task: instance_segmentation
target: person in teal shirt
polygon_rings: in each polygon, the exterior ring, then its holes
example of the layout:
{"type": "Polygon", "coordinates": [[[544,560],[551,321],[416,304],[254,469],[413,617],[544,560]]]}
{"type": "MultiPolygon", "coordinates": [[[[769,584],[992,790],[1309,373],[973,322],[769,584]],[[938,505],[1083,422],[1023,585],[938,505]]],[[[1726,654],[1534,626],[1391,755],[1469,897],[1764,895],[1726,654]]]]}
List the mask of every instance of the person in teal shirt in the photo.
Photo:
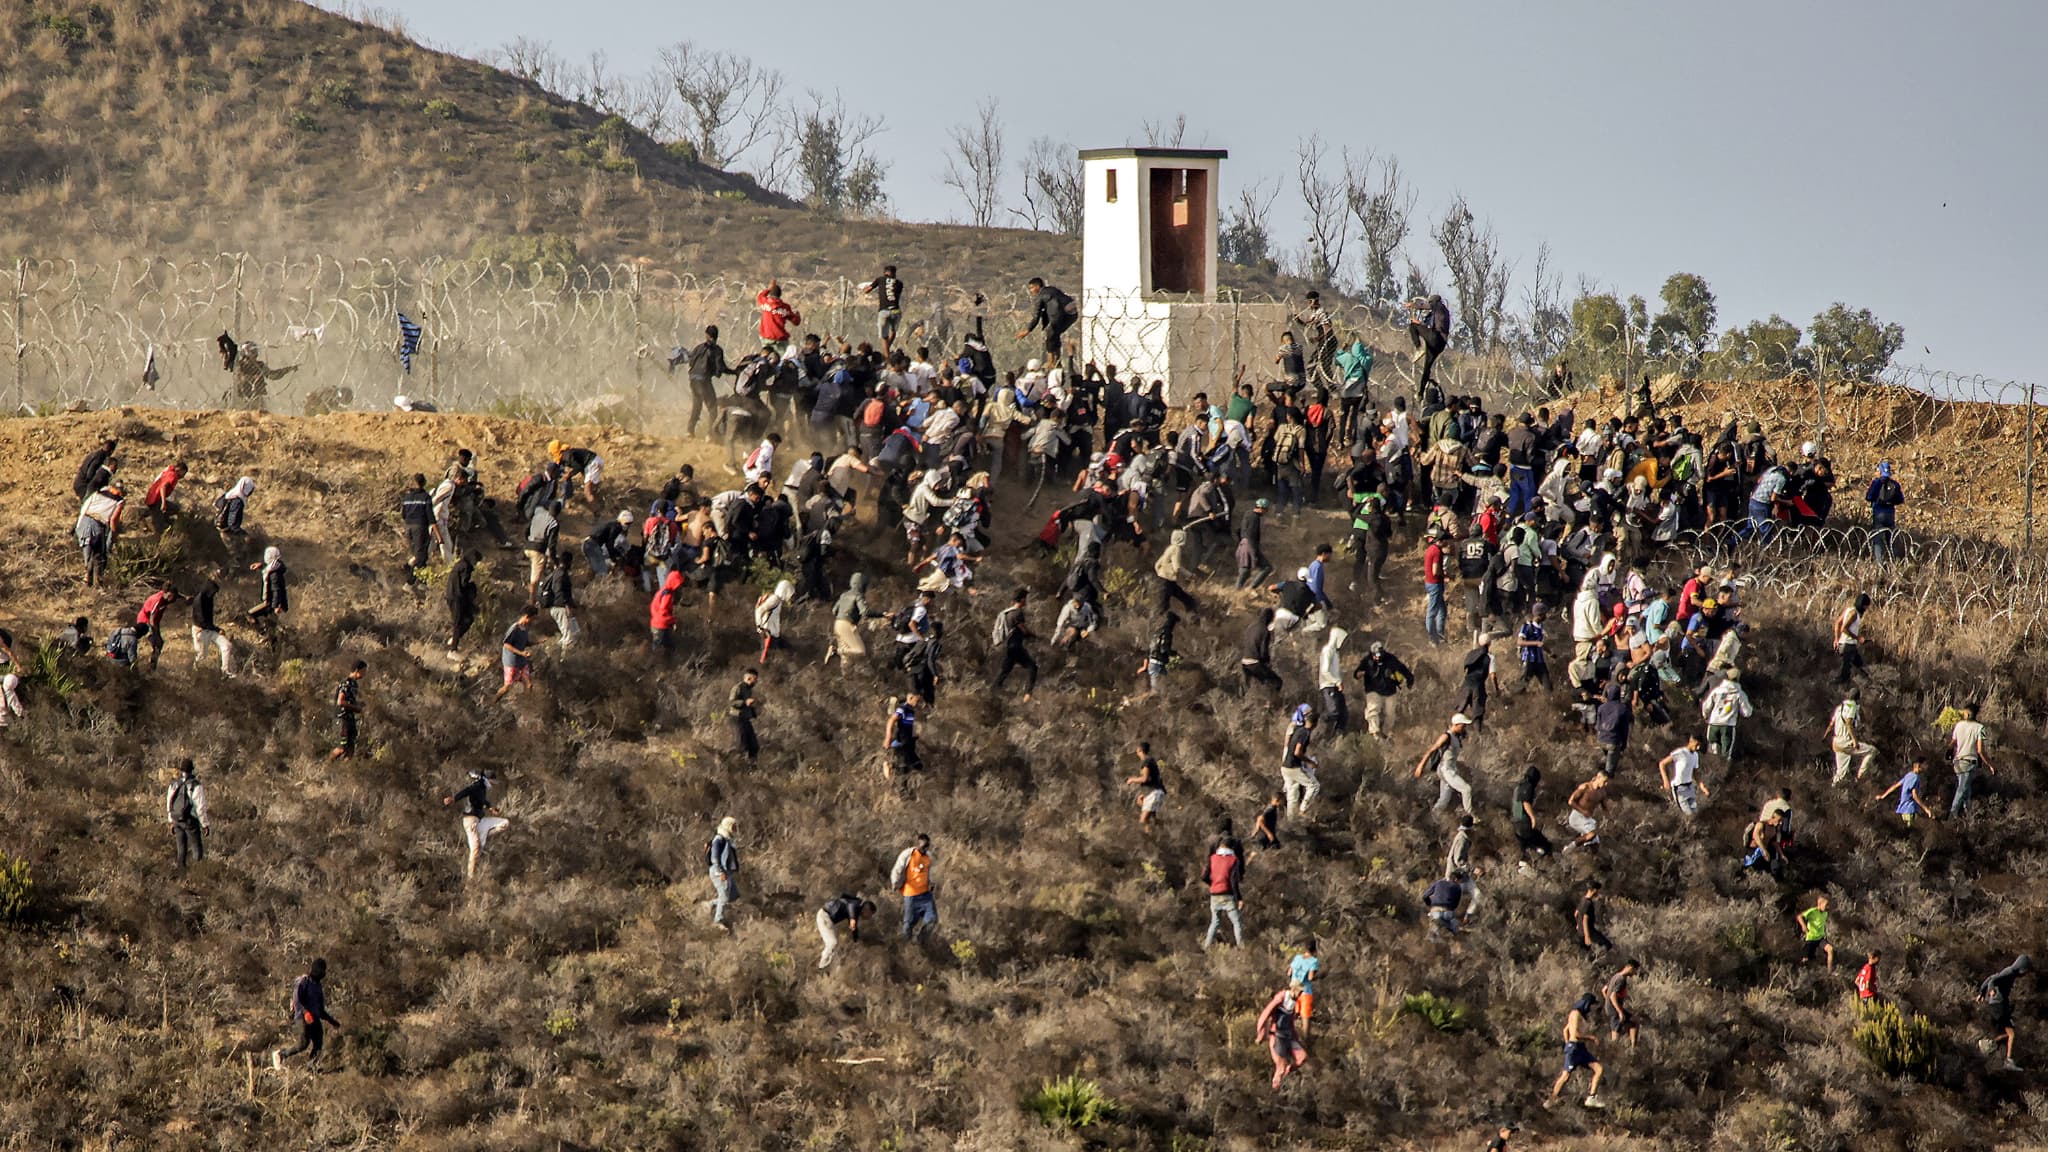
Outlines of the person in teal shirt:
{"type": "Polygon", "coordinates": [[[1355,335],[1352,342],[1336,354],[1335,361],[1340,377],[1341,420],[1340,431],[1342,439],[1347,444],[1357,438],[1359,430],[1357,419],[1359,412],[1366,404],[1369,388],[1369,377],[1375,358],[1373,350],[1355,335]]]}
{"type": "Polygon", "coordinates": [[[1297,998],[1298,1034],[1303,1043],[1307,1041],[1315,996],[1314,982],[1320,973],[1320,961],[1316,954],[1317,948],[1314,940],[1309,940],[1302,947],[1302,951],[1290,960],[1290,980],[1300,985],[1301,990],[1297,998]]]}

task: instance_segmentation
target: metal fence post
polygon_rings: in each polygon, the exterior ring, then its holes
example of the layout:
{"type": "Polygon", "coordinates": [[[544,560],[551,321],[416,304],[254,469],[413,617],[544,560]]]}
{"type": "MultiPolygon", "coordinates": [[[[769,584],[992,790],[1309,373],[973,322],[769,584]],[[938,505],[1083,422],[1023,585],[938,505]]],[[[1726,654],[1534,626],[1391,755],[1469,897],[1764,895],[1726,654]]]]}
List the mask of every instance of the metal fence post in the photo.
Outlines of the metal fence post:
{"type": "Polygon", "coordinates": [[[25,359],[27,344],[24,335],[25,276],[26,257],[17,257],[17,281],[13,311],[15,407],[16,413],[20,413],[24,407],[25,359]]]}
{"type": "Polygon", "coordinates": [[[2027,385],[2027,395],[2025,433],[2025,451],[2023,477],[2025,488],[2023,504],[2023,535],[2025,549],[2031,554],[2034,545],[2033,528],[2034,468],[2035,452],[2035,399],[2036,385],[2030,381],[2027,385]]]}

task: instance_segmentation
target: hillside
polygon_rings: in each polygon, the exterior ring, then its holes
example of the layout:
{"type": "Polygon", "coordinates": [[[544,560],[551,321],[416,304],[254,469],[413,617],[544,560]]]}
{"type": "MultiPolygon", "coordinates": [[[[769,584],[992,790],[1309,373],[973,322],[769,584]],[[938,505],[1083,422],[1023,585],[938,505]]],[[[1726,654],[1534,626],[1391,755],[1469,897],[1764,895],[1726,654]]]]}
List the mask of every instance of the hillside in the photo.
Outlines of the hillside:
{"type": "MultiPolygon", "coordinates": [[[[1907,649],[1903,615],[1872,617],[1871,731],[1883,779],[1829,790],[1816,734],[1830,707],[1827,612],[1754,589],[1746,683],[1760,705],[1732,771],[1710,759],[1711,798],[1690,825],[1657,793],[1654,762],[1677,737],[1640,727],[1606,818],[1604,849],[1518,869],[1500,811],[1520,764],[1540,763],[1546,826],[1597,754],[1562,714],[1562,692],[1504,692],[1476,744],[1482,914],[1456,948],[1426,938],[1416,897],[1437,871],[1451,822],[1409,772],[1457,690],[1456,654],[1428,649],[1417,626],[1414,540],[1398,538],[1389,611],[1336,594],[1354,657],[1378,638],[1419,668],[1392,741],[1322,736],[1324,800],[1247,871],[1247,947],[1203,953],[1202,848],[1223,815],[1244,831],[1272,786],[1285,709],[1235,695],[1236,643],[1252,598],[1205,579],[1164,700],[1119,706],[1144,646],[1147,560],[1117,547],[1105,580],[1112,625],[1071,656],[1038,646],[1046,675],[1033,702],[981,688],[979,660],[1003,590],[1028,583],[1043,632],[1062,568],[1022,547],[1045,513],[1001,490],[981,597],[941,602],[953,646],[918,778],[885,784],[874,757],[894,672],[819,670],[827,613],[799,605],[761,683],[763,759],[752,771],[728,751],[723,701],[756,649],[745,587],[686,601],[677,661],[651,660],[638,590],[582,588],[587,642],[561,651],[544,620],[536,690],[495,705],[495,642],[524,596],[519,562],[487,549],[484,613],[456,662],[442,652],[440,597],[404,583],[392,500],[403,479],[470,445],[499,497],[556,436],[607,456],[605,503],[570,515],[565,541],[618,508],[640,509],[679,461],[713,475],[702,446],[596,428],[559,429],[475,416],[196,414],[133,409],[0,423],[3,624],[27,655],[79,612],[101,625],[133,613],[151,574],[191,587],[206,567],[280,545],[294,573],[293,610],[275,651],[231,627],[246,666],[233,682],[190,665],[182,606],[158,672],[30,661],[26,718],[0,735],[0,849],[29,862],[37,889],[22,923],[0,926],[0,1130],[23,1147],[673,1149],[1474,1149],[1505,1118],[1528,1127],[1516,1149],[1862,1152],[2038,1147],[2048,1135],[2030,1076],[1987,1069],[1962,1004],[1974,982],[2023,949],[2037,952],[2048,835],[2034,814],[2047,667],[2038,648],[1973,620],[1907,649]],[[131,480],[183,457],[195,506],[240,474],[256,478],[247,542],[230,555],[201,520],[133,534],[109,588],[86,592],[68,536],[74,461],[102,436],[120,435],[131,480]],[[1901,826],[1872,797],[1908,752],[1936,753],[1935,716],[1963,697],[1984,698],[2003,768],[1968,823],[1901,826]],[[1640,1048],[1601,1042],[1609,1110],[1544,1109],[1564,1008],[1625,954],[1642,957],[1640,1048]],[[896,942],[894,896],[830,971],[815,971],[814,909],[839,891],[880,892],[895,854],[919,830],[935,837],[941,923],[925,947],[896,942]],[[1918,1083],[1879,1076],[1852,1043],[1848,978],[1867,947],[1886,950],[1885,991],[1935,1021],[1934,1066],[1918,1083]],[[1276,1096],[1251,1023],[1309,934],[1325,963],[1308,1072],[1276,1096]],[[285,1037],[285,992],[312,955],[330,961],[331,1071],[247,1071],[285,1037]],[[179,876],[161,811],[168,766],[189,755],[213,789],[210,860],[179,876]],[[1749,814],[1780,786],[1791,787],[1802,833],[1786,883],[1738,871],[1735,846],[1749,814]],[[512,820],[465,886],[457,819],[439,803],[473,766],[500,773],[495,800],[512,820]],[[746,878],[731,938],[708,926],[702,844],[724,815],[737,818],[746,878]],[[1043,1082],[1076,1072],[1121,1105],[1112,1122],[1062,1136],[1023,1106],[1043,1082]],[[363,758],[326,764],[333,687],[352,660],[368,660],[363,758]],[[1570,942],[1567,909],[1588,874],[1606,878],[1616,952],[1593,964],[1570,942]],[[1837,970],[1798,969],[1791,915],[1823,890],[1834,899],[1837,970]],[[1139,832],[1126,779],[1144,737],[1166,765],[1164,822],[1139,832]],[[1402,1003],[1425,991],[1464,1009],[1440,1031],[1402,1003]]],[[[884,611],[909,599],[898,541],[847,531],[834,587],[858,566],[884,611]]],[[[1286,568],[1339,524],[1314,514],[1266,541],[1286,568]]],[[[2040,1063],[2040,991],[2021,986],[2020,1063],[2040,1063]]],[[[1307,698],[1309,647],[1278,644],[1288,703],[1307,698]]],[[[224,616],[254,601],[254,576],[237,568],[221,598],[224,616]]]]}

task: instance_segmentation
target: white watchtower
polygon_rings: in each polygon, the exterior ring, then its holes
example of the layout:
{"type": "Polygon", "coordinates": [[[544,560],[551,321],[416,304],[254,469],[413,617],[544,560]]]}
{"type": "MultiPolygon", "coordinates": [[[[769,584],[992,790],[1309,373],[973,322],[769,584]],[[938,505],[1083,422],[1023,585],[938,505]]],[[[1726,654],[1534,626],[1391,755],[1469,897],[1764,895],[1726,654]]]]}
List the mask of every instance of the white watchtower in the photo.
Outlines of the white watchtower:
{"type": "Polygon", "coordinates": [[[1124,381],[1165,380],[1169,396],[1182,400],[1201,389],[1218,396],[1227,389],[1232,369],[1230,348],[1215,355],[1219,206],[1219,169],[1226,150],[1128,147],[1081,150],[1084,172],[1083,268],[1080,314],[1082,360],[1117,365],[1124,381]]]}

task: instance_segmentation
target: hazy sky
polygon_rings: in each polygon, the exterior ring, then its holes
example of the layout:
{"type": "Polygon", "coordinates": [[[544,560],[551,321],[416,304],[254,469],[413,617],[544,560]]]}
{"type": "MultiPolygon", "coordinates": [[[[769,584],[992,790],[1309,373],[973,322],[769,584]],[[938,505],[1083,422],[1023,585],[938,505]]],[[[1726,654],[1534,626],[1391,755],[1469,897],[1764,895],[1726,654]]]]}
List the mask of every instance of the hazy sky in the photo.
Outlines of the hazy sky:
{"type": "MultiPolygon", "coordinates": [[[[1039,134],[1087,147],[1135,142],[1143,122],[1187,114],[1190,144],[1227,148],[1223,199],[1252,180],[1282,187],[1273,222],[1288,245],[1302,236],[1293,157],[1299,137],[1398,155],[1419,191],[1418,215],[1440,212],[1456,192],[1494,225],[1522,274],[1546,240],[1570,290],[1583,274],[1607,289],[1650,297],[1673,270],[1704,275],[1720,296],[1721,328],[1776,311],[1801,326],[1838,298],[1906,326],[1906,363],[2048,383],[2035,325],[2047,303],[2048,213],[2024,206],[2048,171],[2048,75],[2038,56],[2048,37],[2048,3],[1805,2],[1724,0],[1714,4],[1575,2],[1268,7],[1215,0],[1003,3],[676,3],[666,0],[403,0],[395,5],[416,37],[473,56],[520,35],[549,42],[574,59],[602,49],[615,69],[638,72],[677,39],[744,54],[783,70],[796,88],[839,89],[851,107],[884,115],[889,195],[905,219],[959,217],[958,194],[941,183],[948,132],[986,95],[999,98],[1015,157],[1039,134]]],[[[1419,220],[1416,262],[1435,267],[1419,220]]]]}

